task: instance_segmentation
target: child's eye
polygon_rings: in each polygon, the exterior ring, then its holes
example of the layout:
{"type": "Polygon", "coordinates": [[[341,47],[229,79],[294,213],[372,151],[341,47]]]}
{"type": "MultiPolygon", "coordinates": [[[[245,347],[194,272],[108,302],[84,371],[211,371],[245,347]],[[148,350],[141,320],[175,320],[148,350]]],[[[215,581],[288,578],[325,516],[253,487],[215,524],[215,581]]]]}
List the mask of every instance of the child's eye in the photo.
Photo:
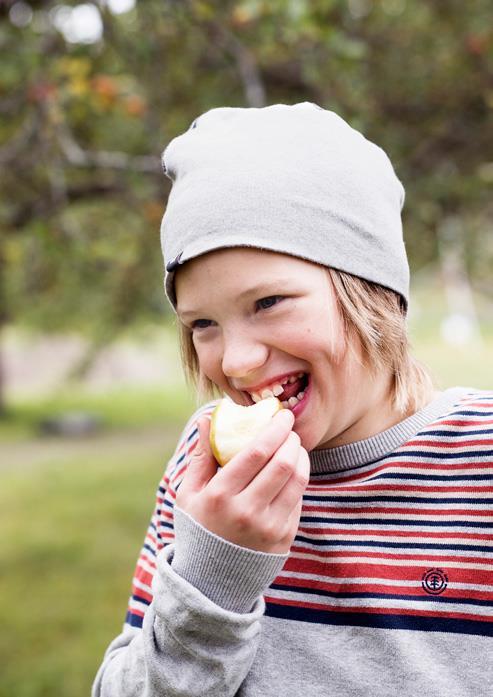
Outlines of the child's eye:
{"type": "Polygon", "coordinates": [[[203,319],[199,319],[194,321],[191,323],[191,328],[192,330],[197,329],[203,329],[207,328],[212,325],[212,321],[211,320],[203,319]]]}
{"type": "Polygon", "coordinates": [[[279,295],[275,295],[273,296],[269,296],[261,299],[256,302],[256,307],[261,310],[268,309],[279,303],[284,297],[279,295]]]}

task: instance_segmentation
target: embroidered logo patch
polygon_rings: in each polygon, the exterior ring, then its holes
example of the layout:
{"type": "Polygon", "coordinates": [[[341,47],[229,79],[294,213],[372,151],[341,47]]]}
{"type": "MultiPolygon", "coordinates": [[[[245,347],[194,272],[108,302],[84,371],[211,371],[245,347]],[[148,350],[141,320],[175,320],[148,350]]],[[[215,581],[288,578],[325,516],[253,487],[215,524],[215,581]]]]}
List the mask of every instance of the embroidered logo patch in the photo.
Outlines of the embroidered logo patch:
{"type": "Polygon", "coordinates": [[[422,587],[425,592],[432,595],[438,595],[442,593],[446,590],[448,583],[448,578],[446,574],[442,569],[436,568],[431,568],[424,573],[422,577],[422,587]]]}

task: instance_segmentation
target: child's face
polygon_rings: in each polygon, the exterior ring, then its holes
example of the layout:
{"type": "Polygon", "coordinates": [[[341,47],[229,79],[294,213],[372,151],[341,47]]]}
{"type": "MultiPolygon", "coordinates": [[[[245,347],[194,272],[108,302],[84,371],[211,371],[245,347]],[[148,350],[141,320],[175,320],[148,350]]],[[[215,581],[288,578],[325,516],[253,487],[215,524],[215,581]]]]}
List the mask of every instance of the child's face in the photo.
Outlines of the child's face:
{"type": "Polygon", "coordinates": [[[327,269],[295,257],[253,249],[233,248],[209,253],[186,263],[176,274],[177,311],[181,321],[190,328],[201,371],[238,404],[249,405],[258,400],[264,390],[272,391],[287,403],[295,415],[295,428],[306,450],[337,445],[364,437],[357,425],[368,420],[368,410],[375,406],[370,397],[375,386],[362,365],[359,343],[354,342],[349,347],[327,269]]]}

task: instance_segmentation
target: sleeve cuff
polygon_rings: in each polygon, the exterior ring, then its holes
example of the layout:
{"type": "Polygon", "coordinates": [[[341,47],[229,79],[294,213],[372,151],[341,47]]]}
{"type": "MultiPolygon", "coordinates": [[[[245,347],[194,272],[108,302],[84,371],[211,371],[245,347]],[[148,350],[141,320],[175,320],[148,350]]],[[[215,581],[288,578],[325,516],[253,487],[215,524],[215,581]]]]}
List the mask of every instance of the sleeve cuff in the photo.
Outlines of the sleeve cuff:
{"type": "Polygon", "coordinates": [[[238,546],[210,532],[179,508],[175,507],[174,512],[175,548],[171,565],[173,570],[213,602],[226,610],[239,613],[249,613],[255,602],[265,591],[280,572],[288,556],[281,554],[270,554],[238,546]]]}

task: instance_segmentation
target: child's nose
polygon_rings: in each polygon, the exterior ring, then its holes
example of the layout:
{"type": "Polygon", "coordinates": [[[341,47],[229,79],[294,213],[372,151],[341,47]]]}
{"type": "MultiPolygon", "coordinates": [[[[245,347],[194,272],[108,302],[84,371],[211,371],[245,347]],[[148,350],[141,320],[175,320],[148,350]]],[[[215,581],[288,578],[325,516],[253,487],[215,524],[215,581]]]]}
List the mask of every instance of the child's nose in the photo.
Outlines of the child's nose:
{"type": "Polygon", "coordinates": [[[228,377],[238,378],[242,378],[259,368],[266,362],[268,355],[268,349],[266,345],[245,333],[234,332],[234,334],[224,338],[222,362],[222,370],[224,375],[228,377]]]}

